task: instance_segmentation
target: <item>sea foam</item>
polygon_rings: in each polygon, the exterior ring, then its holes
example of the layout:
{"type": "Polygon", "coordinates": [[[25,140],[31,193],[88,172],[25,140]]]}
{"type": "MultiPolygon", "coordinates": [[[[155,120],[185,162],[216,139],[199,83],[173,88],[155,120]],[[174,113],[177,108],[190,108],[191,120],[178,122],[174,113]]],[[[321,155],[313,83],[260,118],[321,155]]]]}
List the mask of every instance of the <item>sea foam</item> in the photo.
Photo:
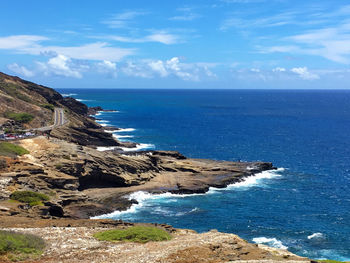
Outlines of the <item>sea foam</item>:
{"type": "Polygon", "coordinates": [[[131,148],[124,147],[120,147],[123,151],[127,152],[132,151],[138,151],[148,149],[154,149],[155,147],[155,145],[153,144],[139,143],[141,144],[137,144],[135,147],[131,148]]]}
{"type": "Polygon", "coordinates": [[[97,123],[109,123],[109,121],[107,120],[96,120],[97,123]]]}
{"type": "Polygon", "coordinates": [[[122,128],[120,129],[113,131],[117,133],[122,132],[129,132],[137,130],[133,128],[122,128]]]}
{"type": "Polygon", "coordinates": [[[253,238],[252,241],[258,244],[263,244],[268,245],[272,247],[283,249],[287,249],[288,247],[283,245],[283,243],[275,238],[257,237],[258,238],[253,238]]]}
{"type": "Polygon", "coordinates": [[[126,141],[125,139],[129,138],[133,138],[135,136],[129,135],[124,135],[112,134],[112,136],[118,140],[124,142],[122,141],[126,141]]]}
{"type": "MultiPolygon", "coordinates": [[[[205,193],[183,194],[174,194],[169,192],[160,194],[152,194],[147,192],[141,191],[135,192],[129,195],[128,198],[130,200],[135,199],[139,204],[133,204],[128,210],[122,211],[116,211],[109,214],[101,215],[93,218],[99,219],[106,218],[112,218],[117,219],[121,215],[130,213],[134,213],[138,210],[144,206],[144,202],[151,199],[168,199],[175,198],[173,199],[181,198],[197,196],[201,196],[209,194],[214,194],[218,191],[222,191],[228,188],[218,188],[210,187],[209,191],[205,193]]],[[[285,170],[283,168],[279,168],[276,170],[272,170],[264,171],[255,175],[250,177],[258,177],[254,180],[249,180],[249,182],[253,182],[256,184],[258,179],[268,178],[272,178],[278,176],[282,176],[277,173],[285,170]]],[[[186,214],[187,212],[180,212],[174,215],[179,216],[186,214]]],[[[194,212],[199,210],[199,208],[195,207],[190,212],[194,212]]],[[[249,177],[243,181],[235,184],[240,185],[248,179],[249,177]]],[[[234,184],[227,186],[229,187],[236,186],[234,184]]],[[[250,186],[247,182],[244,186],[250,186]]],[[[108,148],[106,147],[98,147],[101,148],[108,148]]],[[[132,147],[128,149],[133,149],[132,147]]]]}
{"type": "Polygon", "coordinates": [[[92,100],[80,99],[76,99],[77,101],[81,102],[85,102],[94,101],[92,100]]]}
{"type": "Polygon", "coordinates": [[[210,187],[210,188],[208,192],[209,194],[214,193],[220,191],[231,190],[237,188],[250,187],[259,185],[263,179],[270,179],[283,176],[279,173],[284,172],[285,168],[279,168],[275,170],[267,170],[248,177],[245,177],[242,181],[234,183],[229,185],[225,188],[220,188],[210,187]]]}
{"type": "Polygon", "coordinates": [[[64,97],[68,97],[74,96],[78,95],[74,93],[69,93],[67,94],[60,94],[64,97]]]}

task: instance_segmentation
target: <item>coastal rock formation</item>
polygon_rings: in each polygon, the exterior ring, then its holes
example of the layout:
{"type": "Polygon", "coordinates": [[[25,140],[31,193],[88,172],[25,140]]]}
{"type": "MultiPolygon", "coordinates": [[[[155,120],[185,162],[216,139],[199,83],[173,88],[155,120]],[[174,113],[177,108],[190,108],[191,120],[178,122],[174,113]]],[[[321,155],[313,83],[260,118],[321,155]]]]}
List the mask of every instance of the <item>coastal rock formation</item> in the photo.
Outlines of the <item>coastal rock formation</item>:
{"type": "MultiPolygon", "coordinates": [[[[21,157],[9,167],[1,173],[1,178],[11,178],[3,188],[14,190],[30,190],[44,192],[54,196],[52,201],[56,204],[62,206],[64,216],[84,218],[118,210],[126,210],[134,201],[124,197],[126,195],[135,191],[186,193],[203,193],[209,190],[209,187],[223,187],[265,170],[274,169],[271,163],[256,162],[252,163],[234,162],[227,162],[186,158],[178,152],[156,151],[141,152],[128,155],[109,151],[101,152],[93,148],[79,145],[58,139],[50,139],[42,136],[36,138],[21,140],[20,144],[27,149],[31,149],[31,153],[21,157]]],[[[38,213],[46,216],[50,215],[48,208],[38,211],[32,208],[24,209],[15,209],[16,212],[34,216],[38,213]]]]}

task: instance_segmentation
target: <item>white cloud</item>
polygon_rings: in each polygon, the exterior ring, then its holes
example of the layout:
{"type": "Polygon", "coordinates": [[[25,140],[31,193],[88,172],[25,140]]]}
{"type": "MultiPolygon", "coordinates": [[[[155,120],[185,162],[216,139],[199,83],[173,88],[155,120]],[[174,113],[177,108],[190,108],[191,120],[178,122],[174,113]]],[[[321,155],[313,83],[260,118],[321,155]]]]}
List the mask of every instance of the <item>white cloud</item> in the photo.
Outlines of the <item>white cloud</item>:
{"type": "Polygon", "coordinates": [[[101,38],[108,39],[121,42],[135,43],[156,42],[169,45],[170,44],[174,44],[178,42],[179,40],[179,36],[172,34],[169,33],[165,31],[158,31],[140,38],[130,37],[116,36],[112,36],[98,37],[101,38]]]}
{"type": "Polygon", "coordinates": [[[0,49],[12,50],[18,53],[34,55],[55,55],[60,54],[69,57],[73,59],[94,60],[102,60],[119,61],[123,58],[127,56],[135,53],[135,49],[120,48],[111,46],[105,42],[99,42],[93,43],[77,46],[45,46],[38,43],[49,39],[45,37],[32,35],[20,35],[16,36],[0,37],[0,49]]]}
{"type": "Polygon", "coordinates": [[[152,42],[150,41],[159,42],[165,44],[173,44],[177,42],[178,40],[178,36],[166,33],[160,32],[159,33],[155,33],[150,35],[145,38],[147,41],[152,42]]]}
{"type": "Polygon", "coordinates": [[[184,7],[182,8],[178,8],[177,11],[181,13],[168,19],[170,20],[179,21],[191,21],[201,17],[200,15],[194,12],[193,13],[193,8],[189,7],[184,7]]]}
{"type": "Polygon", "coordinates": [[[151,72],[147,69],[143,63],[134,64],[136,63],[129,61],[121,68],[121,69],[124,74],[128,76],[140,77],[145,78],[151,78],[152,76],[152,72],[151,72]]]}
{"type": "Polygon", "coordinates": [[[302,34],[291,36],[286,39],[306,46],[301,49],[304,54],[317,55],[339,63],[350,64],[350,23],[346,23],[336,28],[327,28],[309,31],[309,32],[302,34]]]}
{"type": "Polygon", "coordinates": [[[114,78],[117,77],[117,68],[116,63],[106,60],[104,60],[104,61],[96,63],[97,70],[99,73],[106,74],[109,76],[114,77],[114,78]]]}
{"type": "Polygon", "coordinates": [[[260,72],[260,69],[255,68],[251,68],[250,71],[254,72],[258,72],[256,73],[260,72]]]}
{"type": "Polygon", "coordinates": [[[309,72],[307,68],[308,67],[299,67],[297,68],[292,68],[291,71],[292,72],[296,74],[301,78],[305,80],[313,80],[321,78],[317,74],[309,72]]]}
{"type": "Polygon", "coordinates": [[[39,72],[43,72],[46,75],[55,75],[69,77],[78,78],[82,78],[82,76],[81,72],[86,69],[86,65],[85,67],[83,66],[75,65],[71,58],[65,56],[61,54],[58,55],[49,59],[46,63],[42,62],[37,62],[39,72]]]}
{"type": "Polygon", "coordinates": [[[159,74],[161,77],[165,77],[169,75],[169,74],[163,62],[164,61],[158,60],[156,61],[152,61],[148,63],[148,64],[153,71],[159,73],[159,74]]]}
{"type": "Polygon", "coordinates": [[[290,11],[286,12],[280,13],[266,17],[259,17],[258,18],[256,14],[253,18],[246,18],[247,14],[242,14],[239,16],[236,14],[223,20],[223,21],[219,29],[223,31],[233,28],[246,28],[253,29],[251,28],[272,27],[276,27],[293,24],[298,24],[301,22],[297,18],[298,13],[290,11]]]}
{"type": "Polygon", "coordinates": [[[205,63],[182,63],[178,57],[174,57],[170,59],[162,61],[163,60],[141,60],[136,63],[132,62],[127,62],[125,66],[121,69],[126,75],[139,77],[150,78],[157,76],[164,78],[164,77],[173,76],[177,77],[183,80],[192,81],[199,81],[203,77],[207,77],[212,78],[217,76],[209,70],[209,67],[213,67],[215,64],[205,63]]]}
{"type": "Polygon", "coordinates": [[[51,46],[42,48],[43,51],[51,52],[55,52],[59,54],[62,54],[71,58],[77,59],[92,60],[102,60],[119,61],[126,56],[130,55],[134,53],[134,49],[128,49],[112,47],[107,43],[103,42],[98,42],[96,43],[88,44],[80,46],[72,47],[67,47],[51,46]]]}
{"type": "Polygon", "coordinates": [[[34,35],[12,35],[14,36],[0,37],[0,49],[4,49],[19,50],[29,47],[40,47],[38,43],[45,40],[48,40],[48,38],[42,36],[34,35]]]}
{"type": "Polygon", "coordinates": [[[18,65],[17,63],[12,63],[14,64],[11,64],[7,66],[9,70],[10,70],[16,73],[17,74],[27,77],[32,77],[36,74],[34,72],[30,70],[23,66],[18,65]]]}
{"type": "Polygon", "coordinates": [[[127,12],[120,13],[115,15],[110,18],[103,21],[102,22],[103,24],[107,24],[110,28],[128,28],[129,26],[136,17],[141,16],[146,14],[145,12],[131,11],[125,11],[127,12]]]}

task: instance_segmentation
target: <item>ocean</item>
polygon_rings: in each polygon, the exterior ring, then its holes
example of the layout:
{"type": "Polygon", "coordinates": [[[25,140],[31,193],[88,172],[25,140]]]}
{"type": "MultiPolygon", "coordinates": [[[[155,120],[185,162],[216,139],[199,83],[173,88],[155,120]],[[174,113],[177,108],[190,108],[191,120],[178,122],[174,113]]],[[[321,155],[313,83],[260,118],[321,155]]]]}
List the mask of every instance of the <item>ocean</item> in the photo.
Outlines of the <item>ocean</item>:
{"type": "Polygon", "coordinates": [[[117,212],[103,217],[139,222],[153,222],[170,224],[178,228],[189,228],[201,232],[213,229],[236,234],[249,241],[284,248],[299,255],[317,259],[350,260],[350,91],[292,90],[148,90],[62,89],[61,92],[78,99],[90,106],[101,106],[105,109],[112,109],[117,111],[100,113],[98,117],[103,125],[114,125],[125,129],[113,134],[123,141],[133,141],[141,143],[138,149],[176,150],[189,157],[234,161],[270,161],[279,169],[275,171],[265,172],[226,189],[211,189],[208,194],[188,195],[152,195],[145,193],[134,193],[133,197],[138,200],[139,204],[124,212],[117,212]]]}

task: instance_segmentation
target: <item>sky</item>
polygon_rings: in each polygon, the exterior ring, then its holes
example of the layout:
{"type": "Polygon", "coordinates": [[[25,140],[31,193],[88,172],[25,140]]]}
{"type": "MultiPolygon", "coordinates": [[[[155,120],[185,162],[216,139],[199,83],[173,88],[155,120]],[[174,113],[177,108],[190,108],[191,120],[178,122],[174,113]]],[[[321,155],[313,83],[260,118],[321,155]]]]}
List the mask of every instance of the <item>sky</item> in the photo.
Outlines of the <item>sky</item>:
{"type": "Polygon", "coordinates": [[[73,1],[69,0],[1,0],[0,33],[0,71],[54,88],[98,88],[211,89],[350,89],[350,2],[346,0],[207,0],[146,0],[77,0],[73,1]]]}

